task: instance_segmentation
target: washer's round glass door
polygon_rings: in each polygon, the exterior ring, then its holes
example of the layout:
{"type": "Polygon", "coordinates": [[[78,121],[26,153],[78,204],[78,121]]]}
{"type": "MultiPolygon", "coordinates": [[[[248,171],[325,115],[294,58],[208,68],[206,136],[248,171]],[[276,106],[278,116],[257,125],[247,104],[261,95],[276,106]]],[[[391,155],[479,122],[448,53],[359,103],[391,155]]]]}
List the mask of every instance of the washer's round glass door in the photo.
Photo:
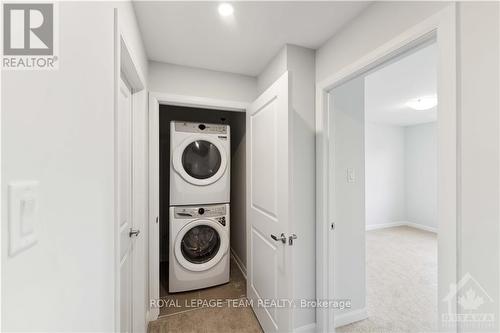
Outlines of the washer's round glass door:
{"type": "Polygon", "coordinates": [[[201,180],[213,177],[220,169],[222,160],[220,151],[213,143],[203,140],[196,140],[187,145],[183,151],[181,159],[182,165],[187,174],[192,177],[201,180]]]}
{"type": "Polygon", "coordinates": [[[202,264],[208,262],[216,256],[219,250],[221,244],[221,240],[217,231],[209,225],[197,225],[185,233],[182,239],[180,246],[183,257],[188,261],[194,264],[202,264]]]}

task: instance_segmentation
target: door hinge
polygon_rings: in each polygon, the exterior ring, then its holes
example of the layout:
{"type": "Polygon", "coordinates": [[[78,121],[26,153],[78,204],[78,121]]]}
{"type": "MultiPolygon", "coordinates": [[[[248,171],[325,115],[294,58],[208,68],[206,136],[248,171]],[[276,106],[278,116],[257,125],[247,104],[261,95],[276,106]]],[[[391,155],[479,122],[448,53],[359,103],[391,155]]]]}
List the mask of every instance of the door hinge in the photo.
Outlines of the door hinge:
{"type": "Polygon", "coordinates": [[[159,220],[159,219],[158,215],[155,220],[156,224],[158,224],[159,220]]]}

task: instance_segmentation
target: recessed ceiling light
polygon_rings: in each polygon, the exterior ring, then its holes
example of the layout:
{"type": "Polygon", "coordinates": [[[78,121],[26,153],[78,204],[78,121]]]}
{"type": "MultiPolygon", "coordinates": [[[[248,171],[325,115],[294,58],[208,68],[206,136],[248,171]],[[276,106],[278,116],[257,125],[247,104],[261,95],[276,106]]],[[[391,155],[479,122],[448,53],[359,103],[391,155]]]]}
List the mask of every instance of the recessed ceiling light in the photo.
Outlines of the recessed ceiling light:
{"type": "Polygon", "coordinates": [[[406,105],[407,106],[415,110],[417,110],[421,111],[430,109],[436,106],[438,101],[437,100],[437,96],[435,95],[430,95],[428,96],[424,96],[413,99],[407,102],[406,105]]]}
{"type": "Polygon", "coordinates": [[[226,16],[230,16],[234,13],[234,9],[232,5],[228,3],[221,3],[218,7],[218,11],[220,15],[226,17],[226,16]]]}

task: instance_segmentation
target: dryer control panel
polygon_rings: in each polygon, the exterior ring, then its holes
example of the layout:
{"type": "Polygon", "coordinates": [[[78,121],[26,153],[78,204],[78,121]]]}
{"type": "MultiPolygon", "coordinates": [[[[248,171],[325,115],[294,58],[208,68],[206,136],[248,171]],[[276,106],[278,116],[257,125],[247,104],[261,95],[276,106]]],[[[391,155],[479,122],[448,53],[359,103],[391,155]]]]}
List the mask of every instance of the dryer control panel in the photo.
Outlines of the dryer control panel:
{"type": "Polygon", "coordinates": [[[219,217],[223,217],[227,214],[227,210],[225,205],[216,205],[212,206],[203,206],[195,207],[191,206],[187,207],[174,207],[174,214],[175,218],[180,219],[189,219],[206,217],[208,218],[219,217]]]}
{"type": "Polygon", "coordinates": [[[206,134],[210,134],[227,135],[228,133],[228,129],[229,125],[217,124],[198,123],[188,122],[179,122],[175,121],[175,129],[177,132],[200,133],[206,134]]]}

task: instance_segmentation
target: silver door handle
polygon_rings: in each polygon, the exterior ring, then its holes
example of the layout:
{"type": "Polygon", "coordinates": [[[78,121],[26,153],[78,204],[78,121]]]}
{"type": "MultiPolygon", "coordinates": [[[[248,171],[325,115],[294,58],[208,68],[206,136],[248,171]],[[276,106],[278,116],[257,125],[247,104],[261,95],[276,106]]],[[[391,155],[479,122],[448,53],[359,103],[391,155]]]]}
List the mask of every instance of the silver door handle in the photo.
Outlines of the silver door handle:
{"type": "Polygon", "coordinates": [[[289,241],[289,245],[293,245],[293,240],[297,239],[297,235],[295,234],[291,234],[288,239],[289,241]]]}
{"type": "Polygon", "coordinates": [[[284,233],[281,233],[280,237],[274,236],[276,235],[271,234],[271,238],[276,241],[280,241],[284,244],[286,243],[286,239],[287,239],[284,233]]]}
{"type": "Polygon", "coordinates": [[[135,229],[130,228],[129,235],[129,237],[135,236],[137,237],[139,235],[140,231],[141,230],[135,229]]]}

